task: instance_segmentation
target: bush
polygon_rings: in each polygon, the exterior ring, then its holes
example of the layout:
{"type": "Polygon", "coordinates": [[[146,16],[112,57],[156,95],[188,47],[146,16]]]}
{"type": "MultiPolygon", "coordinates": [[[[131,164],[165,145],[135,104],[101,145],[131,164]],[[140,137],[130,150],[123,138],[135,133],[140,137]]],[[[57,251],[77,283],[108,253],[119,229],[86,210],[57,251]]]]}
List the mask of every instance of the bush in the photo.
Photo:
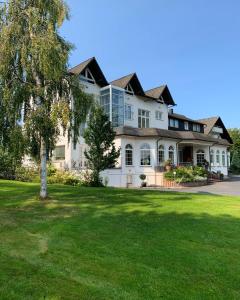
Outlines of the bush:
{"type": "Polygon", "coordinates": [[[22,167],[17,167],[15,173],[15,180],[25,182],[31,182],[40,181],[39,174],[39,170],[36,168],[31,167],[27,167],[21,166],[22,167]]]}
{"type": "Polygon", "coordinates": [[[8,179],[10,180],[15,179],[16,161],[15,163],[14,157],[11,156],[10,153],[3,151],[0,147],[0,178],[3,179],[8,179]]]}
{"type": "Polygon", "coordinates": [[[79,177],[72,173],[68,171],[57,170],[53,172],[51,176],[48,177],[48,183],[51,184],[61,184],[74,186],[81,185],[82,183],[79,177]]]}
{"type": "Polygon", "coordinates": [[[205,180],[207,176],[207,172],[204,168],[200,167],[196,167],[192,168],[193,167],[179,167],[179,168],[172,170],[169,171],[164,174],[164,178],[170,181],[176,181],[177,183],[181,183],[192,182],[201,181],[205,180]]]}

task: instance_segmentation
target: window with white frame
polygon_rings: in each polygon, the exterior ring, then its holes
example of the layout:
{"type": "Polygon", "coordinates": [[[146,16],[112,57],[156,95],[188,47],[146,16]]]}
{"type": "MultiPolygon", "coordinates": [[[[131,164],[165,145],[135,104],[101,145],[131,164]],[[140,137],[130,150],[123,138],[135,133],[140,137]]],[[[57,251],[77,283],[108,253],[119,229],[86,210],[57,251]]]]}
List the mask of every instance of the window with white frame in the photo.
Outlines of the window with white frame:
{"type": "Polygon", "coordinates": [[[197,161],[197,165],[203,165],[205,160],[205,151],[203,150],[198,150],[196,154],[197,161]]]}
{"type": "Polygon", "coordinates": [[[162,166],[165,160],[165,150],[164,145],[159,145],[158,150],[158,165],[161,166],[162,166]]]}
{"type": "Polygon", "coordinates": [[[218,149],[216,152],[216,162],[219,166],[220,164],[220,152],[218,149]]]}
{"type": "Polygon", "coordinates": [[[187,132],[189,129],[189,123],[190,122],[186,121],[184,123],[184,128],[187,132]]]}
{"type": "Polygon", "coordinates": [[[150,112],[146,110],[140,109],[138,111],[138,127],[141,128],[149,128],[150,124],[150,112]]]}
{"type": "Polygon", "coordinates": [[[193,131],[198,132],[202,131],[201,130],[201,128],[199,124],[193,124],[193,131]]]}
{"type": "Polygon", "coordinates": [[[125,120],[133,120],[133,106],[129,104],[125,104],[125,120]]]}
{"type": "Polygon", "coordinates": [[[214,152],[213,148],[210,152],[210,164],[213,165],[214,165],[214,152]]]}
{"type": "Polygon", "coordinates": [[[142,145],[140,151],[140,162],[141,166],[150,166],[151,164],[151,153],[149,144],[146,143],[142,145]]]}
{"type": "Polygon", "coordinates": [[[56,146],[56,147],[53,154],[55,160],[65,160],[65,145],[61,146],[56,146]]]}
{"type": "Polygon", "coordinates": [[[91,72],[87,67],[80,75],[80,79],[83,81],[94,84],[95,82],[95,80],[91,72]]]}
{"type": "Polygon", "coordinates": [[[163,118],[163,112],[158,110],[155,112],[155,116],[156,120],[161,120],[162,122],[163,118]]]}
{"type": "Polygon", "coordinates": [[[226,164],[226,158],[225,151],[222,151],[222,166],[224,166],[225,168],[226,164]]]}
{"type": "Polygon", "coordinates": [[[170,118],[169,121],[169,126],[175,128],[179,128],[179,121],[176,119],[174,119],[170,118]]]}
{"type": "Polygon", "coordinates": [[[175,161],[174,156],[174,147],[172,146],[170,146],[168,150],[168,154],[169,160],[170,160],[173,165],[174,163],[174,159],[175,161]]]}
{"type": "Polygon", "coordinates": [[[125,165],[128,166],[132,166],[133,164],[133,148],[131,144],[127,144],[125,148],[125,165]]]}

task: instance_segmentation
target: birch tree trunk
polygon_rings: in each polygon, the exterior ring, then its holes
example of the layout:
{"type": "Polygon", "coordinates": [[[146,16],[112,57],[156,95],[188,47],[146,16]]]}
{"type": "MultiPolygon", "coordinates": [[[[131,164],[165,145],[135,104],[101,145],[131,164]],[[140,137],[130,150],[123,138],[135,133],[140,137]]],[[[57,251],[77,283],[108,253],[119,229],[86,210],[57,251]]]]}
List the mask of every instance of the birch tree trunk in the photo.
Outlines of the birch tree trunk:
{"type": "Polygon", "coordinates": [[[44,200],[45,199],[47,198],[47,153],[46,144],[43,138],[41,140],[40,158],[41,164],[40,175],[41,181],[40,198],[44,200]]]}

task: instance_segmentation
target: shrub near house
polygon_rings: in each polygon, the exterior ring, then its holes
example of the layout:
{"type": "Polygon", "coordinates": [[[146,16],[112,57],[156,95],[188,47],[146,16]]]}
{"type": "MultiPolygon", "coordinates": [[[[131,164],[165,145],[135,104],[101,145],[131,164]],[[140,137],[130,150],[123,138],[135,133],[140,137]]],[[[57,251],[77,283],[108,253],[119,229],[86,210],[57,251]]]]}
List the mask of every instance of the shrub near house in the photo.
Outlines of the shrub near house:
{"type": "Polygon", "coordinates": [[[206,180],[208,175],[207,171],[204,168],[196,166],[197,167],[179,167],[175,169],[169,171],[164,174],[165,179],[170,181],[174,181],[178,183],[199,182],[206,180]]]}

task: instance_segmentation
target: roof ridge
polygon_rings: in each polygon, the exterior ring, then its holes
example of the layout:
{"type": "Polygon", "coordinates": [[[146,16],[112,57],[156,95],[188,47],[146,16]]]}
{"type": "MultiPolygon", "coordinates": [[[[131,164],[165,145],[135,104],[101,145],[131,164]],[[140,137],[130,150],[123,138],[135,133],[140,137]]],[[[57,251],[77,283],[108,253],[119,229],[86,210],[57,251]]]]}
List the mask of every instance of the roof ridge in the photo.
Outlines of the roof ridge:
{"type": "Polygon", "coordinates": [[[134,73],[130,73],[126,75],[111,81],[109,82],[111,83],[115,81],[117,81],[127,77],[131,77],[129,76],[134,77],[132,76],[136,75],[136,72],[132,72],[134,73]]]}
{"type": "Polygon", "coordinates": [[[91,61],[95,59],[96,60],[95,56],[92,57],[85,60],[73,67],[71,67],[69,71],[72,71],[70,70],[74,69],[83,64],[91,61]]]}
{"type": "Polygon", "coordinates": [[[154,88],[152,88],[148,90],[144,91],[146,92],[149,92],[163,87],[167,87],[167,84],[163,84],[154,88]]]}

